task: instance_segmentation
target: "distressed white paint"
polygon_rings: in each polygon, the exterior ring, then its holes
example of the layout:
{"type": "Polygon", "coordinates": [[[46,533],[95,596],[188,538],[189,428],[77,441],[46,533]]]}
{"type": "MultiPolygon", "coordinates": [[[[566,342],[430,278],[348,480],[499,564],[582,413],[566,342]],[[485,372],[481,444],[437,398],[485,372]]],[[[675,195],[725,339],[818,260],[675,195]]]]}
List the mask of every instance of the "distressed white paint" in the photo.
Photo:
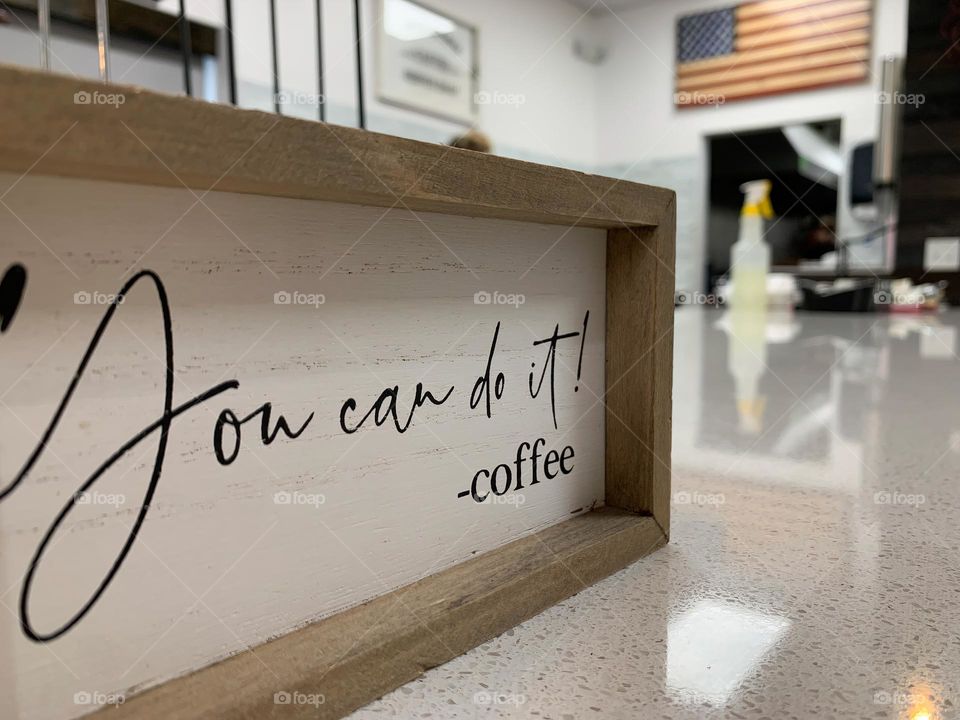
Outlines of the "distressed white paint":
{"type": "MultiPolygon", "coordinates": [[[[0,481],[7,484],[37,443],[106,307],[74,304],[75,292],[113,293],[138,268],[158,271],[167,286],[173,315],[176,405],[222,380],[236,378],[241,385],[175,420],[154,505],[126,562],[97,605],[71,632],[45,646],[27,641],[17,623],[21,582],[33,551],[67,498],[107,456],[161,413],[163,356],[160,311],[151,285],[141,282],[119,309],[45,455],[22,485],[0,505],[0,599],[10,612],[0,610],[0,686],[6,718],[79,716],[92,708],[74,703],[75,692],[122,692],[163,681],[398,587],[566,517],[603,499],[603,340],[605,244],[603,231],[211,192],[199,203],[190,191],[76,180],[0,175],[0,193],[11,187],[0,210],[0,271],[16,260],[30,273],[22,310],[0,341],[0,481]],[[478,469],[512,462],[518,443],[543,436],[548,448],[574,446],[574,472],[523,490],[523,506],[479,504],[456,497],[478,469]],[[216,463],[211,443],[216,416],[225,406],[245,415],[268,400],[295,428],[313,411],[316,416],[301,438],[261,446],[257,423],[246,425],[239,456],[228,468],[216,463]],[[438,395],[456,386],[446,405],[423,407],[403,436],[389,424],[347,435],[339,430],[340,405],[354,396],[362,413],[385,386],[399,385],[403,413],[419,379],[438,395]],[[579,392],[573,392],[580,340],[565,341],[559,346],[556,382],[559,430],[553,430],[547,391],[534,401],[526,390],[530,363],[545,361],[532,340],[580,328],[585,310],[591,312],[579,392]],[[506,390],[489,420],[467,403],[499,319],[503,323],[493,369],[506,374],[506,390]],[[326,302],[318,307],[273,304],[275,292],[324,293],[326,302]],[[476,291],[525,294],[521,308],[474,304],[476,291]],[[278,490],[324,495],[321,506],[274,504],[278,490]]],[[[109,567],[129,530],[148,480],[158,436],[152,436],[112,469],[94,489],[127,497],[120,506],[78,506],[44,559],[32,596],[31,615],[39,630],[54,629],[80,607],[109,567]]]]}

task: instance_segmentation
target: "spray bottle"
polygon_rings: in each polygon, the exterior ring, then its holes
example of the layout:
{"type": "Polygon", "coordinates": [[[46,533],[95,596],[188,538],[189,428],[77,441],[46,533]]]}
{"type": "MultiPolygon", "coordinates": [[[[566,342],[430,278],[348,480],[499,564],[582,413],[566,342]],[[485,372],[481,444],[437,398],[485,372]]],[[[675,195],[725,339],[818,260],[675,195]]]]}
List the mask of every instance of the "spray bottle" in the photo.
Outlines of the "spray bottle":
{"type": "Polygon", "coordinates": [[[765,399],[760,393],[760,382],[766,368],[767,356],[766,329],[767,307],[767,276],[770,264],[770,249],[763,239],[764,221],[773,216],[769,196],[771,184],[769,180],[757,180],[740,186],[746,197],[741,213],[739,238],[732,248],[732,280],[733,284],[728,345],[728,368],[734,379],[740,432],[755,436],[762,433],[765,399]]]}
{"type": "Polygon", "coordinates": [[[740,190],[745,194],[744,203],[741,211],[739,237],[731,250],[733,292],[732,297],[733,308],[760,310],[766,307],[766,283],[770,265],[770,249],[763,239],[764,222],[773,216],[772,208],[769,197],[771,186],[770,180],[756,180],[741,185],[740,190]]]}

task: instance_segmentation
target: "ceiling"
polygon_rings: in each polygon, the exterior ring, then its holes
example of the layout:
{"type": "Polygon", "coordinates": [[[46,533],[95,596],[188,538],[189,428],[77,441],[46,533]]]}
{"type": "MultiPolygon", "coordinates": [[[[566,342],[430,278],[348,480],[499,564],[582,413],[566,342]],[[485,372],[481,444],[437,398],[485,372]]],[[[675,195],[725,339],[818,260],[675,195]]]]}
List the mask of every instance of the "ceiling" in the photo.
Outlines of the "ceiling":
{"type": "Polygon", "coordinates": [[[652,4],[660,0],[566,0],[585,11],[592,9],[596,13],[601,13],[608,10],[615,11],[619,11],[652,4]]]}

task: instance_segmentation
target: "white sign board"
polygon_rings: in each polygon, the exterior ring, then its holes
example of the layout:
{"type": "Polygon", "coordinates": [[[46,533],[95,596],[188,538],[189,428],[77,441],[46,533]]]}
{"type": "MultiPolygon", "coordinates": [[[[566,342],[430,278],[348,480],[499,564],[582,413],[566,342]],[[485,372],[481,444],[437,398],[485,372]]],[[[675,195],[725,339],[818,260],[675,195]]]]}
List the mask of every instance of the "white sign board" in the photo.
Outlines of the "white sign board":
{"type": "Polygon", "coordinates": [[[0,272],[7,271],[0,304],[0,603],[0,682],[5,718],[73,718],[106,704],[377,596],[603,503],[604,491],[604,405],[605,231],[266,197],[0,174],[5,207],[0,213],[0,272]]]}
{"type": "Polygon", "coordinates": [[[381,100],[430,114],[440,115],[469,125],[473,123],[475,114],[476,34],[474,29],[411,0],[382,0],[377,65],[378,94],[381,100]]]}

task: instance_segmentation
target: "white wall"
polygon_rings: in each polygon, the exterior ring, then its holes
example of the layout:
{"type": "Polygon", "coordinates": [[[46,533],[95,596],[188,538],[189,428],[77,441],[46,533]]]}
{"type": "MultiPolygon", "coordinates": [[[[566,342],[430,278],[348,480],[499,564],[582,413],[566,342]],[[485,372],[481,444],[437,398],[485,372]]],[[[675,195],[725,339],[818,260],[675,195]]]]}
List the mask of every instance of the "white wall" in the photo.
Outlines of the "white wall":
{"type": "MultiPolygon", "coordinates": [[[[596,68],[575,57],[572,51],[573,38],[591,34],[593,20],[582,11],[563,1],[551,0],[434,0],[432,6],[476,27],[479,32],[480,90],[495,93],[524,95],[522,105],[479,105],[477,127],[490,135],[498,153],[554,164],[592,168],[597,158],[596,68]]],[[[365,44],[370,90],[371,129],[384,129],[412,122],[428,124],[440,140],[462,130],[462,126],[441,121],[433,121],[418,114],[379,103],[373,99],[373,41],[365,44]]],[[[334,55],[352,52],[351,37],[339,36],[328,41],[334,55]]],[[[379,0],[365,0],[365,26],[376,24],[379,0]]],[[[348,5],[348,0],[327,0],[333,16],[333,7],[348,5]]]]}
{"type": "MultiPolygon", "coordinates": [[[[675,181],[679,197],[677,281],[680,288],[700,288],[706,242],[706,194],[708,169],[705,136],[813,120],[842,118],[842,149],[848,153],[854,145],[875,138],[878,113],[879,63],[884,54],[905,55],[907,0],[876,0],[871,83],[735,102],[716,108],[677,109],[673,103],[674,84],[675,26],[677,16],[724,6],[723,0],[663,0],[631,10],[618,11],[599,20],[611,51],[599,75],[598,110],[601,118],[597,160],[600,171],[653,182],[675,181]]],[[[842,236],[856,235],[867,230],[851,217],[846,207],[847,187],[841,182],[837,232],[842,236]]]]}
{"type": "MultiPolygon", "coordinates": [[[[431,0],[430,6],[476,27],[479,33],[480,91],[523,95],[523,105],[480,105],[476,126],[491,135],[497,153],[543,163],[593,170],[597,156],[596,67],[576,58],[571,48],[575,38],[591,37],[597,26],[596,19],[563,0],[431,0]]],[[[266,0],[234,0],[235,46],[240,106],[273,111],[273,100],[269,6],[266,0]]],[[[357,125],[353,0],[323,0],[325,87],[329,122],[357,125]]],[[[465,130],[464,126],[376,101],[374,56],[380,16],[380,0],[363,0],[367,127],[371,130],[440,143],[465,130]]],[[[277,2],[281,91],[317,94],[315,0],[284,0],[277,2]]],[[[176,50],[150,49],[114,38],[113,46],[114,80],[174,93],[183,91],[179,57],[176,50]]],[[[72,31],[57,23],[53,42],[55,70],[96,78],[97,65],[91,32],[72,31]]],[[[29,30],[16,21],[0,28],[0,61],[37,67],[39,54],[34,22],[29,30]]],[[[224,22],[224,0],[186,0],[189,17],[222,27],[224,22]]],[[[156,6],[174,16],[178,9],[178,0],[161,0],[156,6]]],[[[290,113],[310,118],[318,117],[315,107],[303,106],[290,113]]],[[[220,100],[229,98],[224,74],[220,86],[220,100]]],[[[195,88],[200,86],[200,68],[195,68],[195,88]]]]}
{"type": "MultiPolygon", "coordinates": [[[[593,169],[597,157],[596,68],[574,56],[571,45],[576,37],[591,37],[597,26],[596,18],[562,0],[428,0],[430,6],[477,28],[479,36],[480,90],[525,96],[523,105],[479,105],[476,126],[490,135],[498,153],[546,163],[593,169]]],[[[323,0],[325,83],[329,122],[356,125],[356,70],[352,0],[323,0]]],[[[368,129],[439,143],[464,131],[464,126],[376,101],[375,49],[379,27],[380,0],[363,0],[362,11],[365,68],[367,125],[368,129]]],[[[234,0],[238,79],[241,106],[272,110],[272,89],[268,5],[260,0],[234,0]]],[[[281,91],[317,93],[315,0],[285,0],[278,4],[281,91]]],[[[223,0],[187,0],[187,15],[218,24],[223,23],[223,0]]],[[[174,13],[179,0],[163,0],[159,7],[174,13]]],[[[303,107],[304,116],[316,118],[316,112],[303,107]]]]}

